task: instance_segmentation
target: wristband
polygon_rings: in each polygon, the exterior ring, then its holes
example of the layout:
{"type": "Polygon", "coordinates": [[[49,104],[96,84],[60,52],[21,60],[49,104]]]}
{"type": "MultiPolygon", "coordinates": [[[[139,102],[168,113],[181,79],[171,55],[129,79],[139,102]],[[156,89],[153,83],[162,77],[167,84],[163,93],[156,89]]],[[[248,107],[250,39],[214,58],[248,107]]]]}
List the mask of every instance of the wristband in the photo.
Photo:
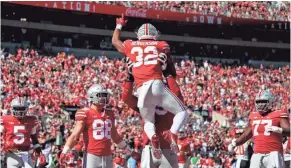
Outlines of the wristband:
{"type": "Polygon", "coordinates": [[[117,24],[116,27],[116,29],[121,30],[122,29],[122,25],[121,24],[117,24]]]}
{"type": "Polygon", "coordinates": [[[278,126],[278,130],[281,135],[283,133],[283,129],[279,127],[278,126]]]}
{"type": "Polygon", "coordinates": [[[62,152],[63,154],[67,154],[70,150],[71,149],[67,146],[64,146],[64,148],[62,152]]]}

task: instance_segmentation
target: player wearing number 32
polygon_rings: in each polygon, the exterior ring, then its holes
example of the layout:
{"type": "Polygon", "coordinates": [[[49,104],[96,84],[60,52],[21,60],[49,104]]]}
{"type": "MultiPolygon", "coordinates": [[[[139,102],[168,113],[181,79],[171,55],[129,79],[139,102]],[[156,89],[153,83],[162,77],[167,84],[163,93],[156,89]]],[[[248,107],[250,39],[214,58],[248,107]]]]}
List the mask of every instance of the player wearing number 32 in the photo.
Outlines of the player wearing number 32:
{"type": "Polygon", "coordinates": [[[138,41],[127,40],[123,42],[120,39],[120,34],[121,28],[127,23],[122,14],[122,17],[115,20],[117,25],[112,38],[112,42],[116,49],[127,57],[133,63],[132,70],[132,75],[133,75],[137,90],[138,100],[137,106],[139,109],[141,116],[145,122],[144,126],[144,130],[151,142],[154,149],[154,156],[158,159],[161,157],[160,146],[155,130],[155,109],[157,104],[164,109],[174,114],[173,123],[169,132],[168,133],[172,140],[171,144],[171,148],[174,152],[178,152],[177,137],[178,130],[184,125],[188,117],[185,106],[182,101],[163,84],[163,76],[162,71],[166,69],[167,63],[167,59],[170,49],[169,45],[164,41],[157,41],[158,36],[158,32],[154,26],[148,23],[144,24],[138,29],[137,35],[138,41]]]}
{"type": "Polygon", "coordinates": [[[93,84],[89,89],[87,93],[89,104],[90,102],[90,107],[81,109],[76,112],[75,116],[76,124],[72,133],[68,139],[65,145],[59,160],[60,164],[63,165],[67,154],[70,150],[76,143],[78,140],[80,135],[83,134],[84,143],[85,147],[85,153],[83,157],[83,168],[112,168],[112,161],[111,142],[111,138],[115,144],[116,143],[119,148],[124,149],[127,155],[139,155],[132,151],[118,134],[116,128],[114,124],[114,113],[110,110],[106,109],[106,105],[108,104],[109,100],[109,94],[103,86],[98,84],[93,84]]]}
{"type": "Polygon", "coordinates": [[[12,115],[1,116],[0,121],[0,131],[3,135],[3,144],[2,149],[5,153],[8,168],[20,168],[18,167],[31,168],[35,166],[31,158],[29,151],[31,147],[31,144],[34,144],[35,154],[39,156],[41,153],[41,149],[38,143],[36,132],[37,120],[36,116],[26,116],[29,107],[28,102],[23,97],[17,97],[12,100],[11,105],[10,111],[12,115]]]}
{"type": "Polygon", "coordinates": [[[249,125],[241,136],[237,140],[233,140],[229,146],[229,150],[232,150],[235,146],[239,146],[243,144],[251,138],[253,138],[254,144],[254,153],[251,159],[250,168],[284,168],[283,152],[283,148],[282,141],[283,136],[290,136],[290,124],[288,120],[288,113],[284,110],[273,110],[274,101],[275,99],[271,92],[265,90],[258,93],[255,98],[255,105],[257,112],[254,112],[249,115],[249,125]]]}

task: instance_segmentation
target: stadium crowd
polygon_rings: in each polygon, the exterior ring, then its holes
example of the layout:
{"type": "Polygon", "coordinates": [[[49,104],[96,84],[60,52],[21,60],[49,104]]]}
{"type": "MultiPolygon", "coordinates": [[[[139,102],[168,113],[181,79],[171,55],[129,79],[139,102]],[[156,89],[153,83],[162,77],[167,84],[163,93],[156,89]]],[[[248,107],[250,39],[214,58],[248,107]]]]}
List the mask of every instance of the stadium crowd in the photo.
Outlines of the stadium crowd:
{"type": "Polygon", "coordinates": [[[207,2],[203,1],[169,1],[170,2],[162,1],[128,1],[124,2],[120,1],[95,1],[96,3],[100,3],[112,5],[117,5],[129,7],[139,8],[143,8],[155,10],[160,10],[176,12],[188,13],[208,15],[225,16],[229,17],[244,18],[265,20],[280,21],[288,21],[288,17],[290,14],[290,3],[286,2],[278,1],[234,1],[230,2],[218,1],[211,1],[207,2]]]}
{"type": "MultiPolygon", "coordinates": [[[[36,50],[25,50],[18,48],[16,55],[1,56],[1,67],[2,79],[0,84],[2,89],[1,102],[2,100],[1,115],[9,114],[9,102],[17,95],[28,97],[30,104],[29,114],[39,116],[39,142],[44,143],[43,152],[50,160],[49,166],[54,167],[58,164],[57,160],[63,144],[63,139],[69,136],[74,123],[60,106],[87,106],[86,91],[93,83],[100,83],[107,87],[111,94],[110,105],[115,113],[117,130],[128,142],[132,148],[141,152],[142,146],[140,117],[137,113],[127,107],[121,100],[122,86],[127,77],[126,65],[122,59],[109,59],[105,56],[78,58],[72,54],[60,53],[56,56],[39,55],[36,50]]],[[[218,122],[211,121],[211,115],[213,111],[223,114],[231,120],[237,121],[248,115],[254,108],[254,96],[258,89],[269,89],[276,95],[280,103],[278,107],[290,104],[289,100],[290,74],[289,67],[276,68],[268,67],[253,68],[246,66],[225,66],[217,63],[199,62],[192,60],[184,60],[175,63],[178,76],[177,80],[179,84],[191,117],[183,130],[183,134],[188,136],[190,140],[192,165],[204,165],[208,166],[221,165],[230,166],[235,156],[227,151],[227,147],[235,133],[235,127],[229,128],[221,126],[218,122]]],[[[114,163],[126,166],[126,156],[113,145],[112,149],[115,154],[114,163]]],[[[82,149],[82,139],[74,148],[79,153],[76,162],[81,163],[82,149]]]]}

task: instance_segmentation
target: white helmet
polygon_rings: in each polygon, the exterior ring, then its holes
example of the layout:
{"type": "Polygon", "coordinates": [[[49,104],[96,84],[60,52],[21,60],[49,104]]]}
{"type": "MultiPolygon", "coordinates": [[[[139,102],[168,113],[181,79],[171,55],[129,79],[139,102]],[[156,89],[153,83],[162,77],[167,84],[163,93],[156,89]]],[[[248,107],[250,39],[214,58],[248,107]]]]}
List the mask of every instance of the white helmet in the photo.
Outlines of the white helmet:
{"type": "Polygon", "coordinates": [[[25,99],[21,97],[17,97],[13,99],[10,105],[11,114],[14,116],[22,118],[23,117],[27,114],[28,109],[29,105],[26,99],[25,99]]]}
{"type": "Polygon", "coordinates": [[[262,91],[261,91],[256,95],[255,100],[255,107],[257,111],[262,112],[267,112],[267,111],[272,109],[273,108],[274,98],[273,94],[270,91],[264,90],[262,91]]]}
{"type": "Polygon", "coordinates": [[[157,30],[152,24],[147,23],[145,24],[144,24],[139,28],[137,33],[137,37],[139,40],[146,39],[156,40],[158,38],[159,34],[157,30]]]}
{"type": "Polygon", "coordinates": [[[98,84],[93,84],[88,90],[87,94],[89,103],[98,104],[105,104],[105,105],[109,103],[109,93],[102,85],[98,84]]]}

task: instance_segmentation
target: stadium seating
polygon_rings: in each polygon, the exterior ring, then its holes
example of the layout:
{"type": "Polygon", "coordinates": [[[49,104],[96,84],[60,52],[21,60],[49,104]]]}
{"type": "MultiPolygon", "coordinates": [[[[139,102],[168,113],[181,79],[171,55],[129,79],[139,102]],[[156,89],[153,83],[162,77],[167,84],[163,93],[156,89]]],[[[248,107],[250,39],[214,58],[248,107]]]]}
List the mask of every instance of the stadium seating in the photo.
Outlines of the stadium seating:
{"type": "Polygon", "coordinates": [[[234,1],[230,2],[218,1],[211,1],[207,2],[203,1],[169,1],[132,1],[122,2],[116,1],[112,2],[98,1],[94,1],[97,3],[101,3],[111,5],[117,5],[129,7],[139,8],[143,8],[155,10],[160,10],[176,12],[189,13],[209,15],[217,15],[231,17],[244,18],[265,20],[280,21],[288,21],[288,17],[290,14],[290,3],[279,1],[263,1],[265,2],[259,1],[234,1]]]}

